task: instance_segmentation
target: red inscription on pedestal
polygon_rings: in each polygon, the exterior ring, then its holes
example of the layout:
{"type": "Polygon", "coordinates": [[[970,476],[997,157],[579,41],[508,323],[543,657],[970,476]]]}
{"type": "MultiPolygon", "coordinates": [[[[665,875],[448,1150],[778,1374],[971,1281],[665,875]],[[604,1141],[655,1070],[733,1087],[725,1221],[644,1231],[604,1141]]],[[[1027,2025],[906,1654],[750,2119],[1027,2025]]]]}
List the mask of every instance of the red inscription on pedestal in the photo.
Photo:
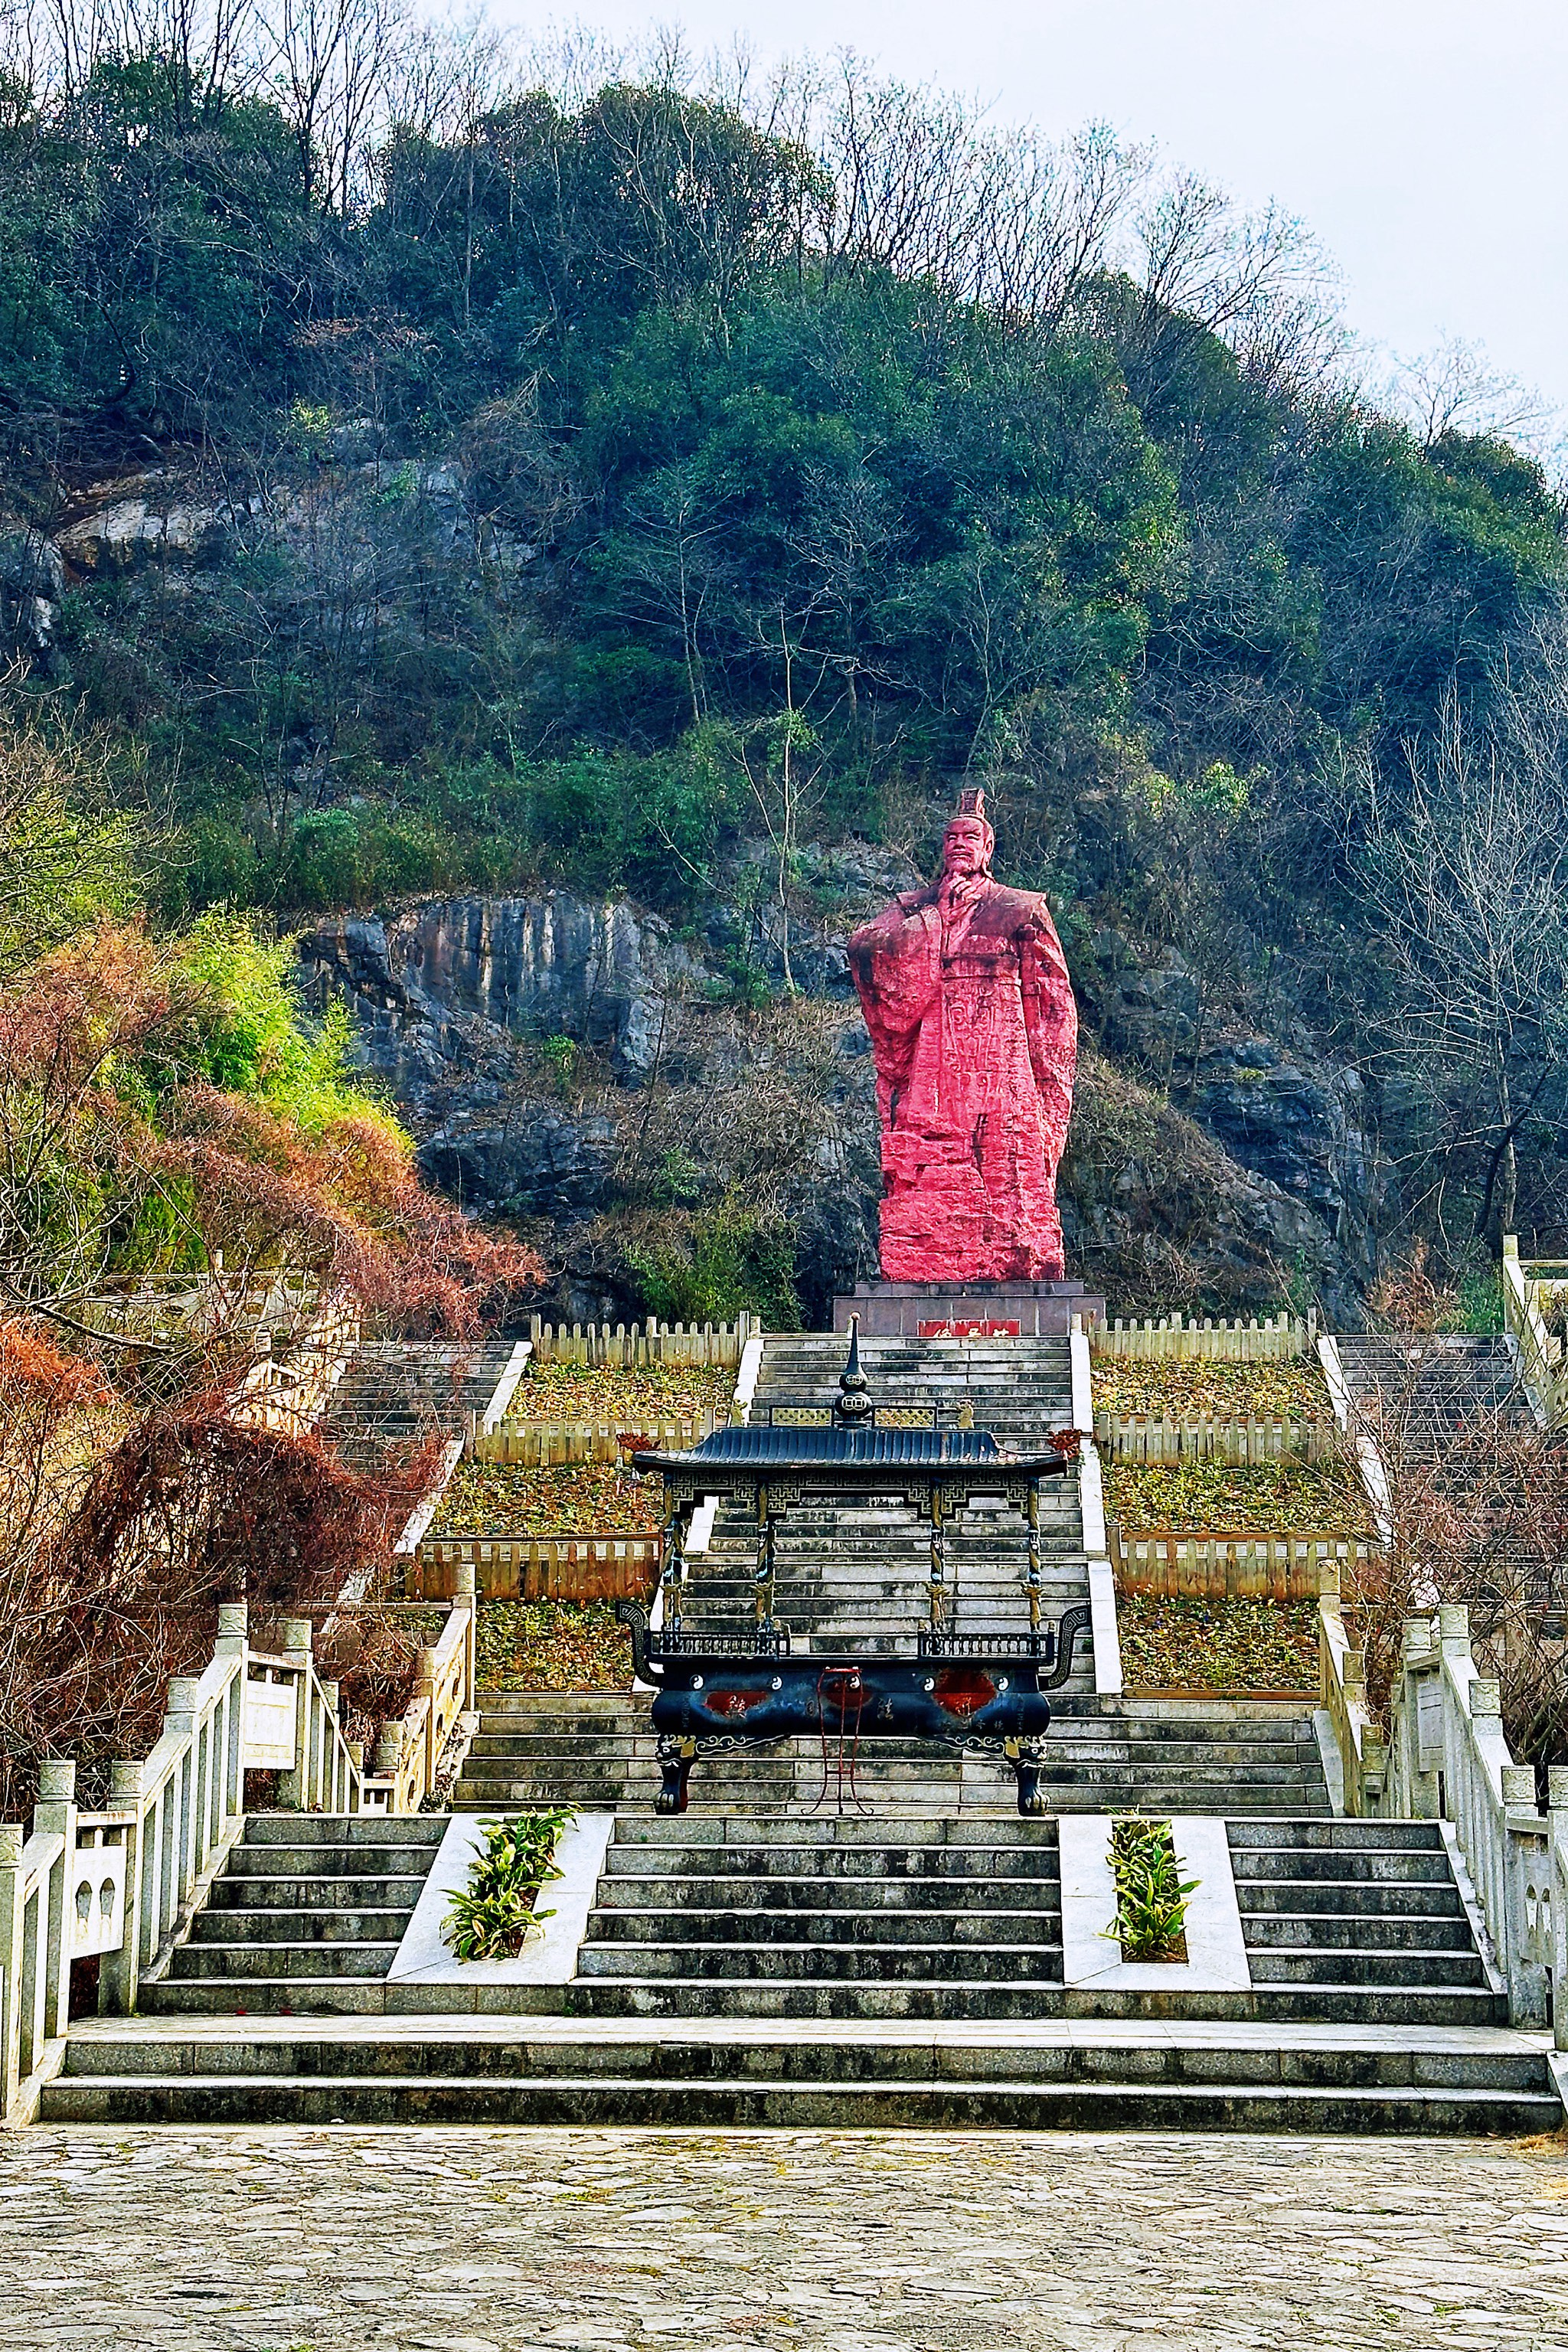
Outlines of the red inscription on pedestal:
{"type": "Polygon", "coordinates": [[[1076,1006],[1058,936],[1043,896],[1000,887],[990,877],[994,836],[977,791],[965,793],[944,838],[942,875],[930,888],[900,898],[849,940],[849,959],[875,1055],[882,1137],[881,1267],[889,1279],[932,1282],[1060,1279],[1066,1272],[1054,1186],[1068,1129],[1076,1054],[1076,1006]]]}
{"type": "Polygon", "coordinates": [[[921,1339],[947,1338],[971,1339],[975,1338],[1019,1337],[1020,1325],[1017,1319],[947,1320],[920,1321],[917,1333],[921,1339]]]}

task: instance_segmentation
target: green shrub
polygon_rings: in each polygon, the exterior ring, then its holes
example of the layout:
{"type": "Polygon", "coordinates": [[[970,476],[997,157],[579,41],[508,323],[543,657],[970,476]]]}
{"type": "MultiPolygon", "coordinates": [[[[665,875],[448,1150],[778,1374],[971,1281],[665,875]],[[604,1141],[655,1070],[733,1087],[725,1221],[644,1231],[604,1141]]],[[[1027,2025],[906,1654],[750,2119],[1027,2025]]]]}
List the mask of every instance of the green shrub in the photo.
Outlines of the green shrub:
{"type": "Polygon", "coordinates": [[[1124,1958],[1130,1962],[1168,1961],[1184,1958],[1187,1897],[1200,1882],[1181,1882],[1171,1822],[1148,1821],[1133,1814],[1116,1818],[1111,1830],[1110,1860],[1117,1892],[1118,1917],[1105,1934],[1120,1942],[1124,1958]]]}
{"type": "Polygon", "coordinates": [[[731,1322],[742,1310],[757,1313],[770,1330],[799,1328],[802,1315],[795,1284],[795,1251],[793,1229],[781,1222],[763,1218],[729,1201],[691,1215],[672,1214],[668,1221],[669,1241],[659,1247],[628,1250],[626,1262],[637,1280],[643,1312],[672,1323],[731,1322]]]}
{"type": "Polygon", "coordinates": [[[558,1841],[575,1818],[573,1809],[563,1808],[481,1823],[487,1843],[470,1865],[468,1885],[452,1895],[444,1926],[444,1937],[459,1961],[510,1958],[519,1953],[554,1912],[535,1907],[541,1885],[563,1875],[552,1861],[558,1841]]]}

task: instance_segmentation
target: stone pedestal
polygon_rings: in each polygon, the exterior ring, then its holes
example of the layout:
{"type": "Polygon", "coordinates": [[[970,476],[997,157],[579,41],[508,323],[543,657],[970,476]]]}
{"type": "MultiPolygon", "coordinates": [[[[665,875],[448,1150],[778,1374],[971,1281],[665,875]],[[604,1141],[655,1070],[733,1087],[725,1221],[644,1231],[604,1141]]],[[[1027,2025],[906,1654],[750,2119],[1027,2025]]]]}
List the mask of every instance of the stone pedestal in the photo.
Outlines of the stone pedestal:
{"type": "Polygon", "coordinates": [[[858,1284],[853,1293],[834,1297],[834,1330],[847,1333],[851,1317],[858,1315],[861,1335],[869,1338],[938,1336],[950,1329],[956,1336],[1067,1337],[1075,1315],[1088,1321],[1104,1317],[1105,1300],[1077,1280],[983,1283],[880,1282],[858,1284]]]}

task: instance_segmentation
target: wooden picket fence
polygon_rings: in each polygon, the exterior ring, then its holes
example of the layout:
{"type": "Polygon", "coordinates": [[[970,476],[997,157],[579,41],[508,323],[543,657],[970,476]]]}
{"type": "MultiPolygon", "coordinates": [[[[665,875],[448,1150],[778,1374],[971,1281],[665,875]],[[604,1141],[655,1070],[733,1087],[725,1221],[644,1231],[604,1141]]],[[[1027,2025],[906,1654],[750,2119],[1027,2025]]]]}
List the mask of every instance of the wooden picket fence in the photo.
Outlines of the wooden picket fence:
{"type": "Polygon", "coordinates": [[[1337,1427],[1331,1416],[1268,1420],[1254,1417],[1173,1419],[1149,1415],[1122,1415],[1102,1407],[1094,1413],[1094,1438],[1101,1453],[1118,1461],[1150,1464],[1201,1459],[1240,1465],[1289,1461],[1313,1463],[1332,1457],[1337,1448],[1337,1427]]]}
{"type": "Polygon", "coordinates": [[[406,1570],[405,1589],[408,1599],[436,1600],[455,1596],[458,1565],[473,1565],[480,1600],[580,1601],[647,1598],[658,1577],[661,1547],[658,1536],[598,1535],[580,1537],[426,1538],[406,1570]]]}
{"type": "Polygon", "coordinates": [[[1184,1320],[1177,1317],[1141,1322],[1094,1320],[1087,1328],[1092,1354],[1113,1360],[1167,1361],[1277,1361],[1297,1359],[1316,1349],[1317,1326],[1315,1311],[1303,1318],[1282,1314],[1271,1320],[1243,1322],[1184,1320]]]}
{"type": "Polygon", "coordinates": [[[534,1363],[563,1363],[592,1368],[630,1369],[661,1366],[738,1368],[747,1340],[762,1328],[759,1318],[743,1312],[733,1325],[667,1325],[651,1318],[644,1325],[574,1325],[569,1329],[532,1318],[530,1328],[534,1363]]]}
{"type": "Polygon", "coordinates": [[[686,1451],[729,1420],[728,1414],[709,1408],[699,1416],[624,1427],[615,1423],[505,1421],[490,1432],[475,1434],[468,1449],[471,1459],[483,1463],[542,1468],[587,1464],[615,1465],[634,1449],[686,1451]]]}
{"type": "Polygon", "coordinates": [[[1340,1591],[1345,1573],[1371,1556],[1376,1548],[1363,1538],[1320,1530],[1251,1531],[1145,1529],[1125,1531],[1114,1522],[1108,1532],[1114,1579],[1118,1591],[1171,1599],[1260,1599],[1278,1602],[1308,1601],[1340,1591]]]}

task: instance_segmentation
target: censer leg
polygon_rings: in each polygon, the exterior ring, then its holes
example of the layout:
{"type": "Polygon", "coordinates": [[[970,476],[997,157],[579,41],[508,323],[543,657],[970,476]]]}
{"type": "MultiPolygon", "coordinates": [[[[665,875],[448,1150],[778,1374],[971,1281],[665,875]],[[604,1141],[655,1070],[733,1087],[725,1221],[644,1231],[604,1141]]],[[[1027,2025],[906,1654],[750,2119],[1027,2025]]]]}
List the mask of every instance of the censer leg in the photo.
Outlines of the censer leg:
{"type": "Polygon", "coordinates": [[[654,1806],[658,1815],[679,1815],[688,1811],[689,1777],[696,1754],[695,1742],[665,1736],[658,1742],[658,1754],[662,1782],[654,1806]]]}

